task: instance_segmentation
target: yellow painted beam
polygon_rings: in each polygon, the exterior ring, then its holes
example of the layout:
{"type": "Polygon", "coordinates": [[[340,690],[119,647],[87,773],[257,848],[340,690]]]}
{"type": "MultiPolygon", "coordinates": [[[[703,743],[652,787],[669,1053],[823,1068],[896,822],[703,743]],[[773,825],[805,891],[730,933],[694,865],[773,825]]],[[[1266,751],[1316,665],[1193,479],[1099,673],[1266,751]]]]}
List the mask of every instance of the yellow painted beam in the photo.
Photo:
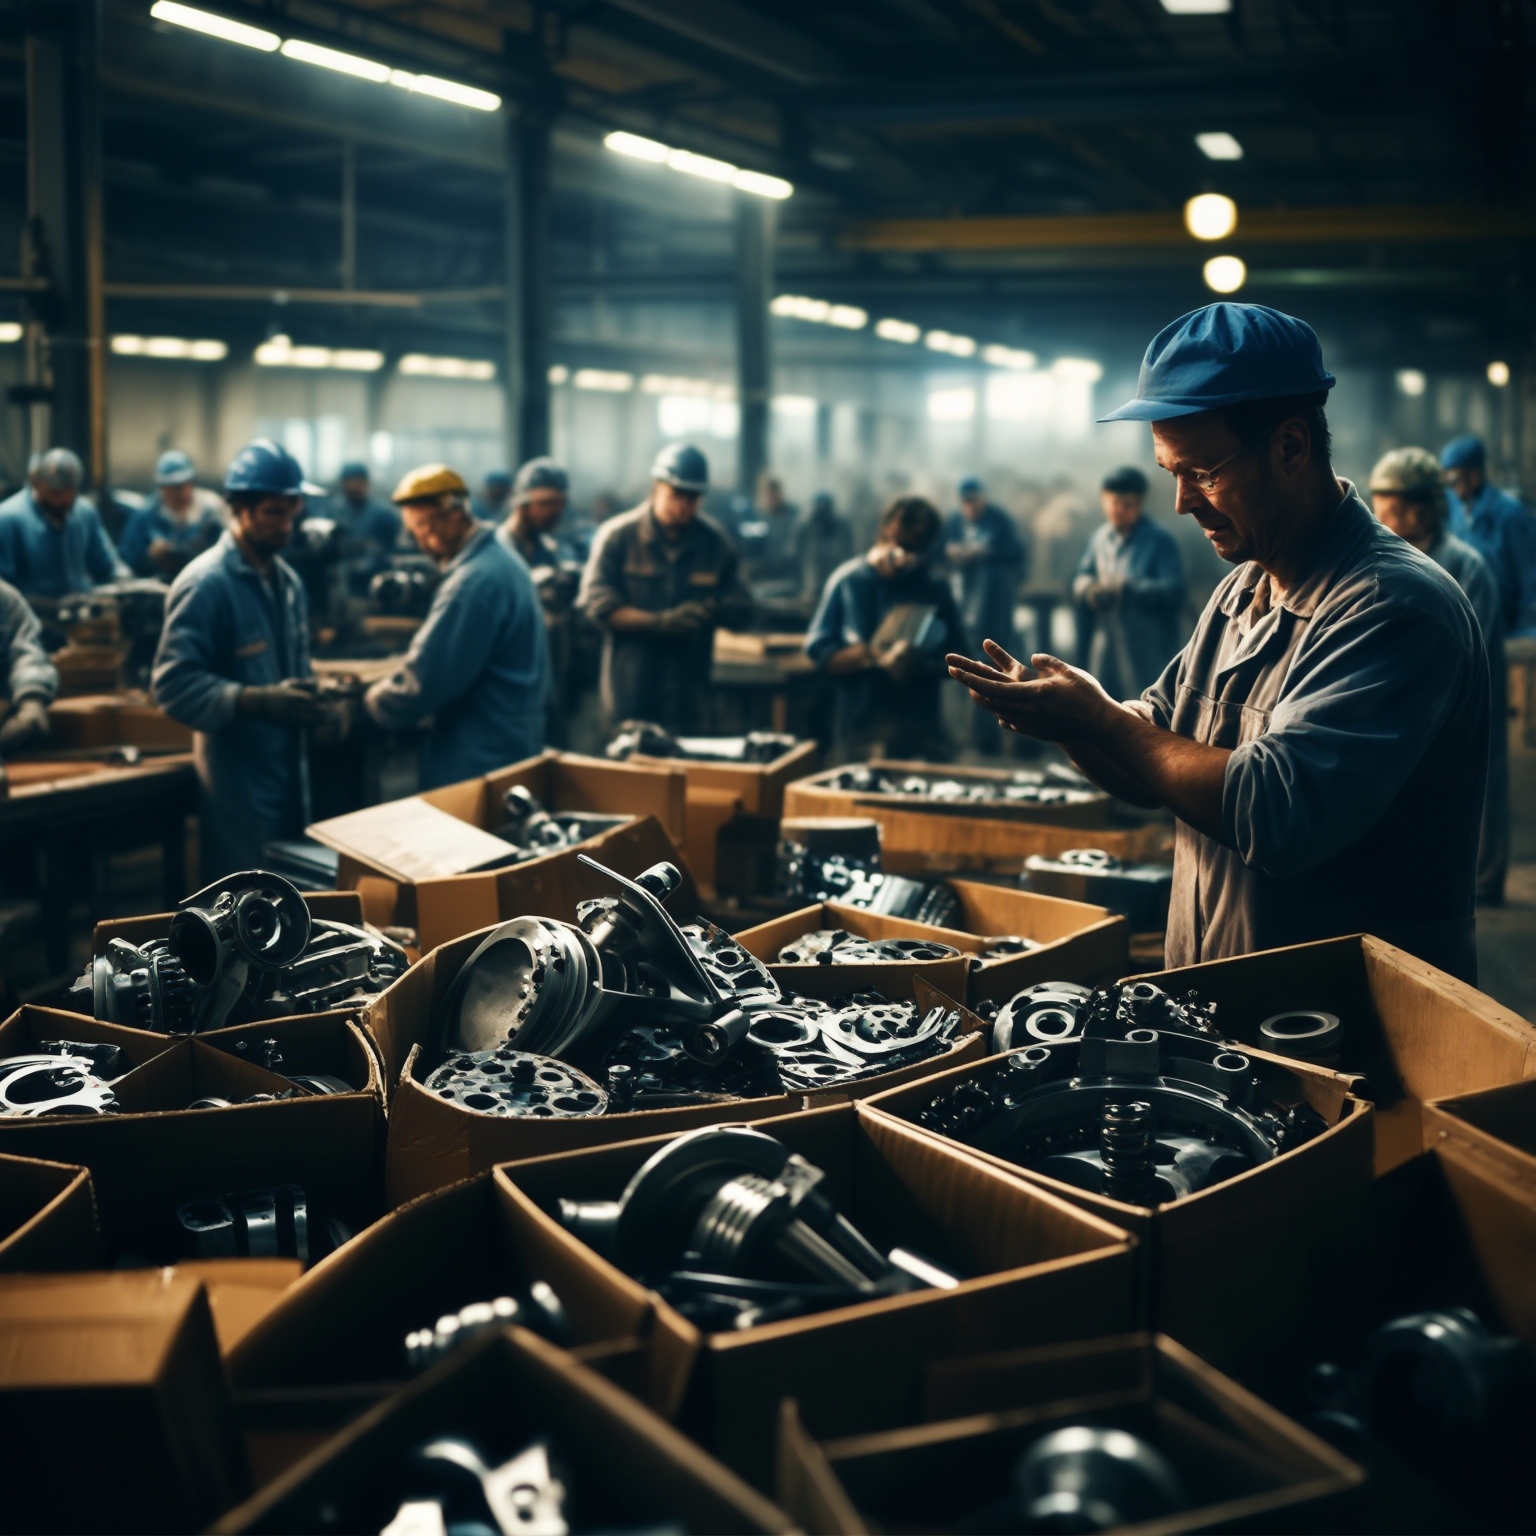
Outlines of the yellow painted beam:
{"type": "MultiPolygon", "coordinates": [[[[1155,212],[1066,216],[872,220],[850,224],[841,232],[840,245],[850,249],[902,252],[1055,249],[1100,247],[1201,246],[1185,230],[1181,209],[1155,212]]],[[[1231,237],[1210,247],[1248,244],[1476,241],[1536,238],[1536,210],[1468,205],[1240,209],[1237,229],[1231,237]]]]}

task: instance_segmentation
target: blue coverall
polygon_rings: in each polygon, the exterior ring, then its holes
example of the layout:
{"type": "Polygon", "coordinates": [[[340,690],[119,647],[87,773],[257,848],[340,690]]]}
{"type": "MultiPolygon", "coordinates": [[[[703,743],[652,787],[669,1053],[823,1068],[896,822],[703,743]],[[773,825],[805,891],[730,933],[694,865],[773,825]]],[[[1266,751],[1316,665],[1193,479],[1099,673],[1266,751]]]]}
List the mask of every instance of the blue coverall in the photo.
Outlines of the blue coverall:
{"type": "Polygon", "coordinates": [[[48,519],[28,485],[0,504],[0,578],[30,596],[58,597],[85,591],[131,574],[120,560],[94,506],[82,499],[76,501],[60,527],[48,519]]]}
{"type": "Polygon", "coordinates": [[[1133,699],[1157,680],[1169,660],[1180,650],[1179,619],[1186,593],[1185,573],[1177,544],[1169,533],[1143,514],[1124,536],[1107,522],[1094,532],[1074,574],[1074,595],[1080,605],[1080,637],[1086,624],[1090,637],[1086,664],[1113,699],[1133,699]],[[1119,583],[1118,597],[1104,608],[1092,609],[1081,597],[1088,583],[1119,583]]]}
{"type": "Polygon", "coordinates": [[[224,527],[214,507],[206,502],[195,502],[184,522],[171,515],[157,495],[130,516],[120,538],[118,554],[136,575],[142,577],[161,577],[166,573],[148,556],[151,544],[164,541],[170,545],[187,561],[214,545],[224,527]]]}
{"type": "Polygon", "coordinates": [[[1536,635],[1536,519],[1516,497],[1486,482],[1468,507],[1448,490],[1449,531],[1472,545],[1488,564],[1500,591],[1505,637],[1536,635]]]}

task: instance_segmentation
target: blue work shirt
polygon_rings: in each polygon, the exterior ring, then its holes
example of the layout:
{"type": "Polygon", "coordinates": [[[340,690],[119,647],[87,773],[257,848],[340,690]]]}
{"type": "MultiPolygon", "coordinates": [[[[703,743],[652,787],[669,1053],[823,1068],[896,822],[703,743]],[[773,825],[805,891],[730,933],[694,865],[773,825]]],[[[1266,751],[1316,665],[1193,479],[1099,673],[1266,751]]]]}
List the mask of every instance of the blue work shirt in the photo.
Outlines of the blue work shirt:
{"type": "Polygon", "coordinates": [[[174,718],[195,731],[194,751],[201,787],[203,874],[208,881],[231,871],[260,867],[267,841],[300,837],[309,819],[306,733],[236,712],[239,689],[311,676],[306,595],[301,579],[281,557],[273,560],[268,577],[256,571],[227,530],[215,545],[186,566],[172,585],[151,680],[156,701],[174,718]]]}
{"type": "Polygon", "coordinates": [[[1497,583],[1506,637],[1536,635],[1536,519],[1516,497],[1486,482],[1468,507],[1448,490],[1448,530],[1472,545],[1487,563],[1497,583]]]}
{"type": "Polygon", "coordinates": [[[163,577],[166,572],[150,558],[149,549],[152,543],[165,542],[186,562],[210,547],[218,540],[224,525],[214,505],[201,499],[194,502],[185,520],[177,519],[156,494],[129,517],[119,542],[119,555],[136,575],[142,577],[163,577]]]}
{"type": "Polygon", "coordinates": [[[484,524],[446,566],[427,615],[398,670],[369,689],[366,703],[373,718],[386,727],[403,728],[432,718],[420,755],[420,784],[423,790],[472,778],[537,754],[543,748],[550,677],[549,655],[542,608],[526,565],[484,524]]]}
{"type": "Polygon", "coordinates": [[[1073,592],[1089,634],[1087,666],[1114,699],[1134,698],[1156,681],[1169,661],[1180,649],[1179,619],[1187,590],[1182,558],[1174,537],[1143,514],[1124,535],[1106,522],[1095,531],[1074,573],[1073,592]],[[1093,608],[1082,599],[1089,583],[1117,585],[1119,594],[1106,607],[1093,608]]]}
{"type": "Polygon", "coordinates": [[[1018,648],[1013,619],[1018,590],[1025,571],[1026,552],[1013,519],[1000,507],[988,503],[974,523],[962,510],[949,516],[946,534],[947,544],[960,546],[960,556],[953,562],[959,571],[963,598],[963,621],[968,631],[980,640],[990,638],[1011,652],[1018,648]]]}
{"type": "Polygon", "coordinates": [[[57,597],[88,591],[99,585],[127,577],[130,573],[119,558],[94,506],[78,498],[60,527],[48,519],[28,485],[0,504],[0,578],[27,595],[57,597]]]}
{"type": "Polygon", "coordinates": [[[1216,588],[1188,644],[1132,708],[1153,723],[1196,741],[1227,749],[1219,839],[1178,822],[1166,946],[1169,967],[1361,932],[1373,934],[1475,984],[1474,879],[1488,759],[1489,686],[1487,657],[1472,606],[1445,570],[1375,520],[1348,483],[1308,575],[1282,594],[1258,563],[1243,563],[1216,588]]]}

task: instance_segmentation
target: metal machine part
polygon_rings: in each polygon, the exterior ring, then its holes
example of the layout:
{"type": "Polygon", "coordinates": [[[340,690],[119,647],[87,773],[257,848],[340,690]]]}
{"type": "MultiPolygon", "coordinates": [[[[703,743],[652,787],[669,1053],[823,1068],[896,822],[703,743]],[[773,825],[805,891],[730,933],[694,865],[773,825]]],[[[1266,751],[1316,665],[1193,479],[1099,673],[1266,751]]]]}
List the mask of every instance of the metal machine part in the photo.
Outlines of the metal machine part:
{"type": "MultiPolygon", "coordinates": [[[[97,1071],[93,1063],[70,1049],[60,1049],[0,1059],[0,1116],[16,1118],[45,1118],[116,1113],[120,1107],[106,1077],[97,1071]]],[[[52,1042],[57,1047],[69,1047],[69,1042],[52,1042]]]]}
{"type": "Polygon", "coordinates": [[[870,764],[846,768],[824,780],[828,787],[864,795],[876,795],[927,802],[927,809],[956,809],[985,815],[992,811],[1024,807],[1085,804],[1103,797],[1086,779],[1070,770],[1055,767],[1042,771],[1018,769],[1006,778],[966,774],[962,769],[941,773],[921,773],[870,764]]]}
{"type": "Polygon", "coordinates": [[[41,1053],[68,1057],[88,1064],[94,1076],[105,1081],[111,1081],[126,1074],[133,1066],[119,1046],[103,1042],[81,1042],[68,1040],[40,1041],[41,1053]]]}
{"type": "Polygon", "coordinates": [[[999,1054],[1033,1043],[1052,1044],[1080,1035],[1079,1015],[1092,995],[1089,988],[1067,982],[1042,982],[1020,991],[997,1011],[992,1033],[992,1051],[999,1054]]]}
{"type": "Polygon", "coordinates": [[[477,1447],[460,1438],[439,1438],[415,1449],[405,1470],[410,1492],[382,1536],[448,1536],[452,1533],[497,1533],[501,1536],[567,1536],[570,1529],[565,1513],[566,1489],[554,1470],[549,1444],[537,1439],[500,1466],[489,1467],[477,1447]]]}
{"type": "Polygon", "coordinates": [[[185,1203],[177,1208],[176,1217],[187,1256],[206,1259],[239,1257],[290,1258],[309,1264],[350,1240],[351,1231],[335,1217],[319,1217],[311,1209],[304,1190],[295,1184],[225,1193],[185,1203]]]}
{"type": "Polygon", "coordinates": [[[985,965],[995,961],[1008,959],[1043,948],[1039,941],[1020,935],[997,935],[986,937],[982,940],[984,947],[978,957],[980,964],[985,965]]]}
{"type": "Polygon", "coordinates": [[[473,1303],[439,1318],[434,1326],[411,1331],[405,1338],[406,1361],[412,1371],[424,1370],[488,1328],[513,1325],[527,1328],[558,1344],[568,1345],[572,1337],[569,1321],[556,1292],[545,1281],[535,1281],[515,1294],[502,1295],[486,1302],[473,1303]]]}
{"type": "Polygon", "coordinates": [[[1073,1424],[1048,1433],[1032,1445],[1015,1466],[1013,1484],[1021,1523],[1014,1528],[1025,1531],[1088,1532],[1120,1529],[1171,1516],[1188,1507],[1188,1497],[1178,1473],[1162,1452],[1140,1437],[1120,1429],[1073,1424]]]}
{"type": "Polygon", "coordinates": [[[513,785],[505,792],[504,803],[507,820],[494,834],[513,845],[525,859],[576,846],[593,837],[630,821],[630,816],[580,812],[549,812],[525,786],[513,785]]]}
{"type": "Polygon", "coordinates": [[[712,923],[701,920],[681,927],[681,933],[723,996],[733,996],[740,1000],[764,998],[777,999],[780,995],[780,988],[765,965],[722,929],[712,923]]]}
{"type": "Polygon", "coordinates": [[[567,1118],[601,1115],[609,1108],[608,1094],[584,1073],[562,1061],[501,1046],[492,1050],[452,1054],[426,1077],[426,1090],[460,1108],[497,1117],[567,1118]]]}
{"type": "Polygon", "coordinates": [[[896,961],[925,961],[958,957],[961,951],[943,943],[918,939],[865,939],[841,929],[821,929],[807,933],[783,948],[778,955],[778,963],[856,964],[885,963],[896,961]]]}
{"type": "Polygon", "coordinates": [[[742,1125],[687,1132],[658,1151],[636,1172],[617,1201],[559,1201],[556,1215],[563,1225],[619,1267],[656,1288],[681,1312],[718,1328],[722,1309],[732,1313],[730,1326],[749,1327],[773,1317],[794,1316],[884,1295],[959,1284],[958,1278],[922,1260],[899,1262],[874,1247],[838,1210],[822,1188],[823,1172],[770,1136],[742,1125]]]}
{"type": "Polygon", "coordinates": [[[424,560],[379,572],[371,578],[367,595],[370,606],[378,613],[395,617],[424,618],[430,608],[439,580],[439,573],[431,562],[424,560]]]}
{"type": "Polygon", "coordinates": [[[1068,850],[1055,859],[1036,854],[1026,858],[1019,884],[1028,891],[1101,905],[1126,916],[1133,932],[1151,932],[1166,927],[1172,879],[1172,865],[1145,863],[1127,864],[1097,847],[1068,850]]]}
{"type": "Polygon", "coordinates": [[[621,723],[605,749],[606,756],[617,761],[638,755],[708,762],[743,764],[764,764],[772,762],[799,744],[797,738],[787,734],[757,731],[734,737],[676,737],[654,722],[630,720],[621,723]]]}
{"type": "Polygon", "coordinates": [[[877,914],[902,918],[944,928],[954,928],[963,920],[959,901],[948,885],[941,881],[919,881],[875,870],[852,882],[838,900],[877,914]]]}
{"type": "MultiPolygon", "coordinates": [[[[1289,1151],[1326,1129],[1326,1121],[1303,1100],[1287,1107],[1270,1100],[1250,1058],[1216,1038],[1209,1014],[1194,998],[1178,1003],[1150,983],[1101,989],[1079,1003],[1071,1034],[1018,1048],[1019,1032],[1010,1054],[917,1110],[916,1124],[1090,1192],[1145,1207],[1181,1199],[1289,1151]]],[[[1066,1029],[1067,1008],[1045,1005],[1038,1010],[1014,1010],[1010,1029],[1066,1029]]]]}
{"type": "Polygon", "coordinates": [[[1269,1016],[1259,1025],[1259,1034],[1264,1048],[1275,1053],[1311,1062],[1325,1063],[1337,1060],[1342,1055],[1343,1029],[1338,1015],[1320,1011],[1294,1010],[1269,1016]]]}

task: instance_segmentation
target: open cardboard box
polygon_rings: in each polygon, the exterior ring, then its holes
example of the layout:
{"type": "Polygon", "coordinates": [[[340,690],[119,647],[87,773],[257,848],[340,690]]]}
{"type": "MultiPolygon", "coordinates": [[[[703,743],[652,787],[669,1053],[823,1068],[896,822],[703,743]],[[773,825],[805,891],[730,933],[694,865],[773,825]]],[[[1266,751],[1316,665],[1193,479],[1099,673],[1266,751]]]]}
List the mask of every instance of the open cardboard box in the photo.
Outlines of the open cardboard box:
{"type": "Polygon", "coordinates": [[[206,1291],[221,1353],[225,1358],[279,1301],[305,1270],[298,1259],[270,1258],[223,1258],[179,1261],[168,1273],[202,1281],[206,1291]]]}
{"type": "Polygon", "coordinates": [[[1464,1155],[1477,1157],[1516,1186],[1527,1188],[1536,1202],[1536,1077],[1459,1096],[1429,1101],[1424,1107],[1425,1147],[1444,1148],[1449,1141],[1464,1155]]]}
{"type": "MultiPolygon", "coordinates": [[[[257,1477],[264,1482],[306,1454],[347,1421],[412,1380],[405,1353],[405,1336],[466,1305],[514,1293],[542,1276],[526,1268],[514,1237],[515,1204],[506,1188],[484,1174],[401,1205],[308,1272],[234,1349],[228,1364],[257,1477]]],[[[560,1291],[572,1329],[575,1352],[604,1358],[616,1351],[632,1352],[636,1390],[644,1396],[644,1357],[637,1340],[648,1331],[650,1311],[647,1301],[614,1310],[581,1287],[560,1291]]]]}
{"type": "MultiPolygon", "coordinates": [[[[99,921],[93,929],[93,954],[102,955],[112,940],[121,939],[137,946],[167,937],[174,912],[99,921]]],[[[300,893],[313,919],[359,925],[364,922],[363,904],[357,892],[350,891],[305,891],[300,893]]]]}
{"type": "Polygon", "coordinates": [[[377,1532],[393,1519],[406,1493],[398,1476],[415,1447],[443,1436],[460,1436],[476,1446],[491,1466],[500,1465],[535,1439],[547,1439],[566,1485],[574,1528],[586,1530],[680,1530],[715,1533],[787,1531],[792,1527],[783,1513],[633,1398],[572,1357],[525,1330],[505,1328],[473,1343],[373,1410],[217,1523],[216,1532],[377,1532]]]}
{"type": "MultiPolygon", "coordinates": [[[[65,1010],[25,1004],[0,1025],[0,1059],[38,1053],[46,1042],[62,1042],[116,1045],[131,1068],[139,1068],[171,1047],[175,1038],[154,1032],[101,1021],[65,1010]]],[[[4,1129],[8,1117],[0,1117],[0,1130],[4,1129]]]]}
{"type": "Polygon", "coordinates": [[[201,1034],[195,1038],[239,1058],[261,1064],[265,1059],[266,1042],[275,1042],[280,1060],[273,1069],[281,1075],[292,1073],[321,1074],[336,1077],[347,1083],[352,1093],[369,1094],[381,1102],[385,1099],[383,1077],[376,1046],[362,1028],[359,1014],[345,1009],[230,1026],[201,1034]]]}
{"type": "Polygon", "coordinates": [[[1136,1528],[1161,1532],[1354,1529],[1365,1474],[1359,1467],[1164,1335],[1136,1334],[940,1363],[930,1369],[930,1416],[940,1422],[820,1443],[806,1430],[792,1400],[783,1405],[779,1429],[778,1498],[810,1536],[861,1536],[878,1531],[983,1529],[987,1509],[994,1508],[998,1529],[1023,1529],[1008,1522],[1014,1465],[1029,1445],[1057,1428],[1083,1424],[1126,1430],[1150,1442],[1172,1462],[1189,1501],[1185,1510],[1136,1528]]]}
{"type": "Polygon", "coordinates": [[[61,1163],[0,1155],[0,1273],[84,1270],[94,1268],[101,1258],[90,1175],[85,1168],[61,1163]]]}
{"type": "Polygon", "coordinates": [[[1382,1174],[1418,1153],[1425,1146],[1422,1108],[1429,1100],[1455,1097],[1536,1076],[1536,1028],[1491,998],[1412,955],[1371,936],[1354,935],[1155,973],[1143,977],[1180,996],[1191,987],[1218,1005],[1217,1026],[1224,1036],[1251,1046],[1261,1045],[1260,1023],[1287,1010],[1323,1010],[1339,1016],[1344,1030],[1341,1070],[1365,1077],[1353,1090],[1375,1104],[1376,1168],[1382,1174]]]}
{"type": "Polygon", "coordinates": [[[5,1524],[13,1530],[65,1532],[98,1530],[159,1532],[199,1530],[248,1491],[249,1479],[223,1372],[207,1295],[200,1280],[153,1272],[0,1276],[0,1417],[4,1418],[5,1524]]]}
{"type": "Polygon", "coordinates": [[[193,732],[142,697],[117,694],[90,694],[58,699],[49,706],[50,744],[70,751],[125,745],[160,751],[188,752],[192,749],[193,732]]]}
{"type": "Polygon", "coordinates": [[[839,1105],[755,1124],[825,1172],[824,1188],[844,1215],[879,1247],[905,1246],[968,1277],[953,1289],[919,1291],[747,1330],[705,1335],[663,1301],[581,1242],[547,1213],[559,1198],[616,1199],[639,1167],[672,1138],[659,1137],[506,1165],[496,1171],[519,1206],[518,1239],[530,1267],[539,1269],[556,1289],[585,1287],[616,1312],[652,1302],[653,1402],[758,1487],[771,1482],[774,1426],[780,1398],[793,1393],[817,1434],[861,1433],[911,1422],[921,1408],[923,1367],[934,1359],[1131,1327],[1135,1306],[1133,1240],[1117,1228],[981,1161],[858,1105],[839,1105]]]}
{"type": "Polygon", "coordinates": [[[1172,1335],[1205,1358],[1224,1366],[1236,1363],[1261,1346],[1272,1329],[1302,1320],[1325,1296],[1361,1214],[1372,1177],[1372,1106],[1348,1094],[1349,1080],[1331,1072],[1253,1053],[1252,1059],[1271,1097],[1284,1104],[1308,1101],[1330,1128],[1298,1148],[1184,1199],[1148,1208],[1097,1195],[915,1126],[915,1116],[935,1098],[995,1067],[999,1058],[959,1067],[871,1097],[867,1111],[1012,1174],[1137,1236],[1141,1311],[1136,1322],[1172,1335]]]}

